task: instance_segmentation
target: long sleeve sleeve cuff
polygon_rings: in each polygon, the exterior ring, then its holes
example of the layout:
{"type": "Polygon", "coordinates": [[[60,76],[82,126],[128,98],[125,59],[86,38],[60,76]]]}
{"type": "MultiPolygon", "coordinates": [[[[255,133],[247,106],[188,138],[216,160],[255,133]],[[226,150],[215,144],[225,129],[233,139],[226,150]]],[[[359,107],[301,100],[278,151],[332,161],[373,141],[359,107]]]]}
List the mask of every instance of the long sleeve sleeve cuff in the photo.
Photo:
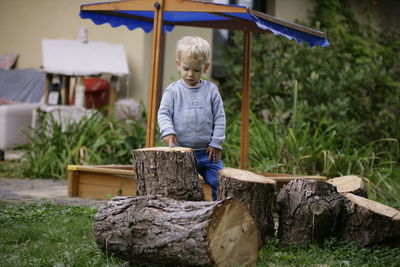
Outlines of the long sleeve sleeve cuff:
{"type": "Polygon", "coordinates": [[[212,140],[209,144],[209,146],[220,149],[221,151],[222,149],[222,142],[218,142],[217,140],[212,140]]]}
{"type": "Polygon", "coordinates": [[[162,131],[162,133],[161,138],[165,137],[165,136],[173,134],[173,135],[177,135],[176,134],[173,128],[168,128],[162,131]]]}

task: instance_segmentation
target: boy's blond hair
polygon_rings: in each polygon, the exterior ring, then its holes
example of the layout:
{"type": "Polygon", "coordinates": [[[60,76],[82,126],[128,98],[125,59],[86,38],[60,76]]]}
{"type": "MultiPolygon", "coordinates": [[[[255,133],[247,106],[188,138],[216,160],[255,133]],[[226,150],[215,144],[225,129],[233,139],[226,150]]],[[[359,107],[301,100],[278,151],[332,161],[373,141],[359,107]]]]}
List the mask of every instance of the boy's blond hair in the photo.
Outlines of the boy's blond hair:
{"type": "Polygon", "coordinates": [[[196,59],[201,60],[205,63],[209,63],[210,53],[211,49],[209,44],[207,41],[200,37],[196,36],[186,36],[181,39],[177,42],[176,51],[176,56],[178,60],[181,60],[181,57],[184,56],[192,57],[196,59]]]}

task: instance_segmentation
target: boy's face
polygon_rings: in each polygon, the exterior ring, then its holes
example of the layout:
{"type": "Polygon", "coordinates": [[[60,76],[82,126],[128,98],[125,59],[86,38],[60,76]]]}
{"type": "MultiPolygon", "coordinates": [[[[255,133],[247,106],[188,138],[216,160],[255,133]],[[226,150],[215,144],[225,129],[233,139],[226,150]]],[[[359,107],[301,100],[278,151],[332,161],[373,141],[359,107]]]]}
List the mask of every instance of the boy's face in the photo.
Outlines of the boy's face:
{"type": "Polygon", "coordinates": [[[180,73],[181,77],[187,85],[194,86],[199,83],[200,80],[203,73],[208,69],[209,65],[209,63],[204,63],[202,60],[196,59],[192,57],[188,57],[182,56],[180,60],[178,59],[176,60],[177,68],[180,73]]]}

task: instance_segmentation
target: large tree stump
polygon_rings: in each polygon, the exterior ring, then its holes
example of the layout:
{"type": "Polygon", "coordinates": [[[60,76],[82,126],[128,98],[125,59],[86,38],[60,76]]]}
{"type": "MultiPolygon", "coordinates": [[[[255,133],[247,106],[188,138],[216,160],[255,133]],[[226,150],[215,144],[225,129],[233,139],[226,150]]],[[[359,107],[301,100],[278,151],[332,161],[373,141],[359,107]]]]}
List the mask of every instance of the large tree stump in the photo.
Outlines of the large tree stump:
{"type": "Polygon", "coordinates": [[[163,196],[179,200],[200,201],[204,200],[204,193],[199,182],[194,151],[188,148],[178,147],[168,148],[170,147],[154,147],[152,148],[137,149],[133,151],[133,160],[137,175],[137,195],[141,196],[150,194],[163,196]]]}
{"type": "Polygon", "coordinates": [[[400,211],[377,202],[349,193],[344,193],[343,195],[346,199],[344,203],[344,209],[342,214],[339,218],[337,234],[339,238],[349,241],[354,241],[363,246],[374,244],[382,244],[396,242],[396,245],[400,245],[400,211]]]}
{"type": "Polygon", "coordinates": [[[328,180],[327,182],[335,186],[336,186],[338,192],[341,193],[351,193],[367,198],[368,196],[367,189],[365,185],[364,181],[362,177],[356,176],[350,175],[352,176],[345,176],[333,178],[328,180]]]}
{"type": "Polygon", "coordinates": [[[248,171],[230,168],[224,168],[218,172],[219,180],[219,184],[217,194],[217,199],[220,200],[230,197],[236,199],[247,207],[249,208],[257,223],[262,241],[264,242],[270,239],[274,236],[274,223],[272,209],[272,204],[275,191],[276,183],[274,180],[258,175],[248,171]]]}
{"type": "Polygon", "coordinates": [[[278,237],[284,241],[293,244],[302,244],[311,241],[321,242],[326,238],[330,236],[334,233],[336,220],[341,210],[343,203],[343,197],[338,193],[333,185],[322,181],[297,179],[288,183],[279,193],[277,199],[279,220],[278,237]]]}
{"type": "Polygon", "coordinates": [[[237,201],[232,199],[212,202],[192,202],[175,200],[159,196],[148,195],[137,197],[115,197],[110,201],[102,205],[94,218],[94,236],[98,245],[105,253],[112,254],[131,263],[148,266],[153,264],[159,266],[202,266],[206,265],[225,266],[254,266],[257,261],[261,243],[256,225],[248,209],[237,201]]]}

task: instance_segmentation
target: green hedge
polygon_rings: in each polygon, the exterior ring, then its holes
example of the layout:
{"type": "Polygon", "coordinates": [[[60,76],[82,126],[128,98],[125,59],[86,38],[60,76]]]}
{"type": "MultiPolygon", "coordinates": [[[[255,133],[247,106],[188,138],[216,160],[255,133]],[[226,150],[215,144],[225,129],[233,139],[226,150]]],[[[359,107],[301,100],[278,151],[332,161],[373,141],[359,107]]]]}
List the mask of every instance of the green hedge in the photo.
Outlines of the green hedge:
{"type": "MultiPolygon", "coordinates": [[[[326,32],[331,45],[325,48],[317,47],[311,48],[304,44],[300,45],[287,39],[264,34],[254,36],[252,51],[251,80],[251,110],[267,123],[278,121],[289,124],[294,115],[293,105],[296,82],[298,93],[298,106],[297,114],[304,120],[320,127],[327,128],[340,121],[354,128],[351,137],[363,144],[382,138],[400,138],[400,85],[399,81],[400,73],[400,38],[399,34],[392,33],[388,24],[385,34],[374,32],[368,26],[359,24],[346,1],[316,1],[316,17],[309,26],[326,32]]],[[[233,45],[227,51],[225,59],[225,71],[227,79],[221,82],[222,93],[227,103],[228,114],[234,114],[241,101],[236,95],[240,93],[242,74],[242,32],[233,36],[233,45]]]]}

